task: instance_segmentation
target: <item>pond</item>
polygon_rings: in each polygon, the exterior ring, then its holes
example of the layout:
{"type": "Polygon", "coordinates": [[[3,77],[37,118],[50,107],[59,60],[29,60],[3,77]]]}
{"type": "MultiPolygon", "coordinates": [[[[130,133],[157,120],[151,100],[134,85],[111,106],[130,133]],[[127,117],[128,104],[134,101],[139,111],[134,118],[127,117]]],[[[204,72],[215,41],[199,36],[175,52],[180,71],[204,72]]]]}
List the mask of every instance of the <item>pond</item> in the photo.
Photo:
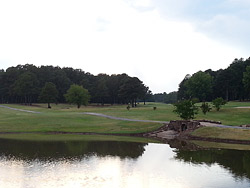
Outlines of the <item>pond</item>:
{"type": "Polygon", "coordinates": [[[194,151],[172,148],[167,144],[163,144],[105,141],[89,141],[44,142],[20,141],[0,139],[0,187],[7,188],[11,187],[20,188],[67,187],[72,187],[76,188],[81,187],[105,187],[112,188],[125,187],[148,188],[152,187],[157,188],[163,187],[176,188],[204,188],[209,187],[216,188],[227,187],[225,188],[246,187],[250,187],[250,151],[226,150],[196,150],[194,151]]]}

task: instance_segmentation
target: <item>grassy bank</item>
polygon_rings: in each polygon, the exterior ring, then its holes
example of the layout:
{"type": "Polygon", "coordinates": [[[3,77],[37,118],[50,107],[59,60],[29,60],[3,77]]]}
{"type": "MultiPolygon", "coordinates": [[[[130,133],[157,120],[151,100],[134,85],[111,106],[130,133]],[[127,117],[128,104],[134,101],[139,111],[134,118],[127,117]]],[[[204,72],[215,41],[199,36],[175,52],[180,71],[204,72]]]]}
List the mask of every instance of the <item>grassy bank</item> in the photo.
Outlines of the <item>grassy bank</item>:
{"type": "Polygon", "coordinates": [[[222,149],[226,149],[243,150],[250,150],[250,145],[236,144],[221,143],[215,142],[199,141],[192,141],[190,142],[200,147],[205,148],[209,148],[222,149]]]}
{"type": "MultiPolygon", "coordinates": [[[[173,111],[174,107],[171,105],[159,103],[147,103],[147,105],[140,104],[137,108],[132,108],[128,111],[126,108],[127,105],[116,105],[110,106],[92,105],[85,107],[84,106],[79,109],[77,109],[75,105],[62,104],[56,105],[52,105],[52,109],[48,109],[46,104],[35,104],[32,106],[17,105],[11,104],[5,105],[10,107],[41,112],[41,114],[33,114],[25,112],[11,110],[4,108],[0,108],[0,132],[27,132],[44,133],[53,131],[72,132],[85,132],[108,133],[139,133],[151,131],[156,129],[163,125],[156,123],[132,122],[117,120],[113,120],[101,117],[80,114],[83,112],[91,112],[102,113],[108,115],[133,119],[167,121],[179,119],[173,111]],[[153,111],[153,107],[157,107],[157,109],[153,111]]],[[[230,102],[222,108],[219,112],[215,111],[214,109],[206,115],[203,115],[200,110],[199,113],[196,117],[196,119],[206,119],[220,121],[226,125],[233,125],[250,124],[250,109],[245,108],[241,109],[234,107],[246,106],[250,106],[250,102],[230,102]]],[[[250,139],[250,131],[245,131],[238,133],[236,132],[241,130],[219,130],[211,128],[203,128],[192,133],[203,136],[213,136],[221,138],[239,139],[250,139]]]]}
{"type": "Polygon", "coordinates": [[[224,139],[241,140],[250,140],[250,130],[236,129],[221,128],[213,127],[203,127],[194,131],[191,135],[206,138],[215,138],[224,139]]]}
{"type": "MultiPolygon", "coordinates": [[[[79,109],[77,109],[75,105],[62,104],[56,105],[52,105],[52,109],[47,109],[47,104],[36,104],[32,106],[12,105],[7,106],[18,108],[37,111],[45,113],[49,113],[52,115],[61,115],[57,113],[64,113],[67,115],[74,114],[78,112],[95,112],[120,117],[135,119],[150,120],[167,121],[179,119],[173,111],[174,107],[171,105],[160,103],[148,103],[144,106],[145,105],[141,104],[136,108],[131,108],[129,111],[126,109],[127,105],[114,105],[112,106],[108,105],[104,106],[98,105],[92,105],[85,107],[84,106],[79,109]],[[158,109],[153,110],[154,105],[158,109]]],[[[250,123],[250,108],[240,109],[236,107],[250,106],[250,102],[230,102],[222,107],[220,111],[213,110],[205,115],[200,111],[196,117],[196,119],[207,119],[219,121],[226,125],[237,125],[246,124],[250,123]]],[[[1,109],[0,107],[1,113],[7,109],[1,109]]],[[[0,118],[2,119],[2,114],[0,114],[0,118]]],[[[16,114],[18,112],[13,112],[16,114]]]]}

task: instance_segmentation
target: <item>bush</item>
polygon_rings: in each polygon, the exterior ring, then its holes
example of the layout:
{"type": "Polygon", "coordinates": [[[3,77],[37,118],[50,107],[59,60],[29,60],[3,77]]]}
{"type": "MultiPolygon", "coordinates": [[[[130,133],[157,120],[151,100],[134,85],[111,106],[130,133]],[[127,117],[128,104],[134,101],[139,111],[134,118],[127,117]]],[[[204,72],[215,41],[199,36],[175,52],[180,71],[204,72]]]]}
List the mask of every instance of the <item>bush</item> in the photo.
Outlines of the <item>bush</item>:
{"type": "Polygon", "coordinates": [[[223,104],[224,105],[228,102],[224,100],[224,99],[220,97],[215,99],[212,101],[213,106],[215,107],[217,111],[219,111],[223,104]]]}
{"type": "Polygon", "coordinates": [[[198,107],[195,106],[195,102],[192,100],[183,100],[175,104],[174,105],[176,109],[173,112],[177,113],[182,119],[187,120],[194,119],[196,114],[198,113],[198,107]]]}
{"type": "Polygon", "coordinates": [[[201,108],[201,109],[203,113],[204,114],[205,114],[211,110],[212,109],[208,103],[203,102],[200,108],[201,108]]]}

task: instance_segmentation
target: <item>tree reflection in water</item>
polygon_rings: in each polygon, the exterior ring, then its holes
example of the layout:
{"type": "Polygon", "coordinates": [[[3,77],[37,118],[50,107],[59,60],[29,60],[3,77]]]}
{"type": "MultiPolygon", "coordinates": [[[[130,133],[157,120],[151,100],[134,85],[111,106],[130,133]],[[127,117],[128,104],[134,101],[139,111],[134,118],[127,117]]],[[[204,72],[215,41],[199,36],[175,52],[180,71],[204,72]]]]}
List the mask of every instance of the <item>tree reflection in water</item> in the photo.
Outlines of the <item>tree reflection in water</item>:
{"type": "Polygon", "coordinates": [[[52,142],[24,141],[10,140],[0,139],[0,156],[13,157],[17,159],[26,160],[33,160],[37,159],[41,160],[54,159],[52,160],[69,159],[79,159],[90,156],[94,155],[101,156],[118,156],[121,158],[131,158],[135,159],[142,155],[145,150],[144,147],[148,144],[142,143],[126,142],[104,141],[106,142],[96,141],[90,141],[92,142],[82,141],[52,142]]]}
{"type": "MultiPolygon", "coordinates": [[[[28,161],[37,160],[43,161],[50,160],[80,159],[79,160],[93,156],[98,156],[102,157],[111,156],[116,156],[122,159],[129,158],[136,159],[144,154],[146,143],[123,142],[107,141],[83,141],[51,142],[43,142],[8,140],[0,139],[0,157],[9,158],[28,161]]],[[[180,149],[173,150],[175,159],[194,164],[204,164],[211,166],[214,164],[218,164],[222,167],[229,170],[236,178],[246,177],[250,180],[250,151],[227,150],[223,149],[217,150],[213,149],[209,150],[194,150],[194,145],[186,145],[174,143],[170,145],[180,149]]],[[[156,152],[154,155],[158,155],[156,152]]]]}
{"type": "Polygon", "coordinates": [[[223,167],[227,169],[237,178],[246,177],[250,179],[250,151],[244,151],[234,150],[222,149],[200,150],[193,151],[183,150],[178,150],[177,148],[176,153],[175,159],[184,161],[185,162],[196,164],[206,164],[210,166],[211,165],[216,163],[223,167]]]}

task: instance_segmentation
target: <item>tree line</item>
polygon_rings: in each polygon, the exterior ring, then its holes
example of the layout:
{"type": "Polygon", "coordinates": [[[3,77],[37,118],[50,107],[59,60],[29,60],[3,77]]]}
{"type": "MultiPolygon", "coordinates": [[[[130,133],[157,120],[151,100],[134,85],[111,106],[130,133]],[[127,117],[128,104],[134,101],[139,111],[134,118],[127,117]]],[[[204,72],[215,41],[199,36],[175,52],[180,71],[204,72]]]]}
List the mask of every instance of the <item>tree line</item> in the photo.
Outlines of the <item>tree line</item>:
{"type": "Polygon", "coordinates": [[[156,102],[160,102],[169,104],[173,104],[177,102],[177,93],[178,95],[177,91],[175,91],[168,93],[164,92],[162,93],[158,93],[154,94],[151,98],[151,101],[156,102]]]}
{"type": "Polygon", "coordinates": [[[187,74],[179,85],[178,93],[177,96],[178,100],[196,98],[200,101],[212,101],[212,100],[220,97],[227,101],[238,100],[242,101],[250,99],[250,58],[246,59],[240,58],[241,59],[236,59],[225,69],[220,69],[216,71],[209,69],[205,71],[199,71],[191,75],[187,74]]]}
{"type": "MultiPolygon", "coordinates": [[[[102,104],[106,103],[113,104],[125,104],[130,103],[132,107],[136,106],[138,100],[145,102],[152,94],[148,87],[137,77],[131,77],[126,74],[115,74],[111,75],[103,74],[94,75],[88,72],[84,72],[83,70],[70,68],[69,67],[63,68],[51,66],[42,66],[38,67],[31,64],[27,64],[25,65],[19,65],[15,67],[10,67],[5,70],[0,70],[0,103],[20,103],[29,104],[38,102],[47,97],[48,92],[52,92],[55,93],[57,103],[65,103],[65,95],[72,84],[81,86],[87,90],[90,96],[90,102],[102,104]]],[[[50,97],[51,102],[53,101],[50,97]]]]}

